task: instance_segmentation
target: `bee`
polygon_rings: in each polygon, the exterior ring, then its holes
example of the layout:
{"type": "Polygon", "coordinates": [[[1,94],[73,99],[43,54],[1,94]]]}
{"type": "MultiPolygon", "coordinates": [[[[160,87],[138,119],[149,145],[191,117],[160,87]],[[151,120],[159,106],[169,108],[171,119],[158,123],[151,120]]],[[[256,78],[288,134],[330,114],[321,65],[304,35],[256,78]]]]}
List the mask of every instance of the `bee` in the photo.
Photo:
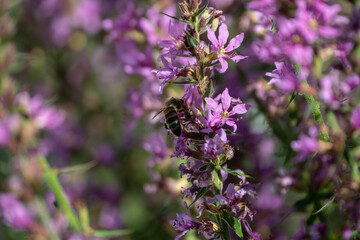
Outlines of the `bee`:
{"type": "Polygon", "coordinates": [[[163,111],[165,122],[165,127],[170,130],[173,134],[179,137],[181,133],[182,128],[181,121],[180,123],[181,118],[179,118],[178,113],[183,112],[186,120],[190,118],[190,114],[188,110],[188,108],[184,101],[184,100],[172,97],[172,98],[168,100],[165,104],[165,107],[160,110],[153,118],[153,119],[159,114],[163,111]]]}

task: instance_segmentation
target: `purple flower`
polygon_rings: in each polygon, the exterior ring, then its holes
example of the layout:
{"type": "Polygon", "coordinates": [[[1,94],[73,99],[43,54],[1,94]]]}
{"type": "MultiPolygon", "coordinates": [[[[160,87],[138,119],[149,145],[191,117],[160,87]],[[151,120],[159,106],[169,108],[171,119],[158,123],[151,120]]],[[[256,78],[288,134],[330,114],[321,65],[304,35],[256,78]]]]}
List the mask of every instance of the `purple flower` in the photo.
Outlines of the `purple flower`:
{"type": "Polygon", "coordinates": [[[176,214],[177,218],[176,220],[171,220],[170,223],[177,231],[183,231],[174,239],[176,240],[180,239],[183,236],[189,231],[193,229],[196,229],[200,227],[200,223],[197,222],[192,219],[190,215],[190,211],[185,201],[184,203],[185,207],[187,210],[188,214],[176,214]]]}
{"type": "Polygon", "coordinates": [[[43,102],[43,98],[37,95],[31,98],[27,92],[22,92],[17,95],[15,101],[29,116],[33,118],[35,125],[40,129],[44,129],[53,130],[58,127],[62,124],[65,118],[64,112],[55,109],[49,106],[44,106],[43,102]]]}
{"type": "Polygon", "coordinates": [[[201,148],[204,154],[203,158],[208,159],[216,159],[220,154],[224,153],[224,150],[220,148],[222,148],[224,143],[219,135],[214,136],[216,137],[211,138],[207,136],[205,136],[205,142],[201,148]]]}
{"type": "Polygon", "coordinates": [[[279,88],[283,92],[286,94],[291,93],[295,91],[299,88],[300,83],[298,79],[295,74],[294,70],[289,61],[285,61],[287,62],[275,62],[276,69],[272,72],[270,73],[266,73],[266,76],[272,77],[271,78],[268,84],[270,85],[274,85],[279,88]]]}
{"type": "Polygon", "coordinates": [[[33,218],[30,213],[29,211],[14,195],[10,194],[0,194],[0,210],[1,208],[0,214],[4,219],[6,224],[18,230],[29,230],[33,224],[33,218]]]}
{"type": "Polygon", "coordinates": [[[344,100],[347,100],[348,96],[355,88],[359,86],[360,82],[360,77],[356,74],[352,74],[346,77],[343,76],[340,71],[336,70],[332,70],[330,74],[322,78],[320,83],[321,89],[320,96],[324,102],[328,104],[333,108],[337,108],[341,106],[344,102],[344,100]]]}
{"type": "Polygon", "coordinates": [[[226,25],[224,23],[220,25],[218,39],[216,36],[214,32],[211,28],[207,27],[207,36],[210,41],[211,41],[212,45],[212,51],[216,51],[218,54],[219,61],[221,65],[221,69],[217,69],[220,73],[224,73],[227,69],[228,68],[228,64],[225,59],[229,59],[236,63],[243,59],[247,57],[245,56],[238,55],[232,56],[233,51],[238,48],[239,48],[243,40],[244,36],[244,34],[242,33],[236,36],[232,39],[231,39],[229,43],[225,48],[225,45],[227,42],[229,35],[229,33],[226,25]]]}
{"type": "Polygon", "coordinates": [[[261,235],[259,233],[253,232],[249,224],[246,220],[242,220],[242,222],[248,234],[249,234],[250,240],[262,240],[261,235]]]}
{"type": "Polygon", "coordinates": [[[251,105],[243,104],[239,99],[235,99],[230,96],[227,88],[214,99],[210,98],[204,98],[208,106],[207,117],[207,122],[208,120],[207,126],[214,131],[219,129],[225,124],[233,128],[233,131],[236,132],[237,128],[236,121],[238,119],[230,117],[238,114],[242,114],[246,113],[250,106],[251,105]]]}
{"type": "Polygon", "coordinates": [[[159,134],[152,134],[154,135],[150,136],[148,140],[144,142],[143,147],[148,152],[153,155],[152,156],[148,161],[148,165],[149,167],[153,167],[157,164],[159,164],[163,162],[168,156],[168,152],[164,136],[159,134]]]}
{"type": "Polygon", "coordinates": [[[164,68],[160,69],[155,69],[151,71],[156,74],[159,79],[163,79],[164,80],[161,84],[159,90],[161,93],[163,90],[163,89],[168,81],[175,77],[179,76],[180,72],[178,68],[169,63],[164,56],[161,56],[161,60],[164,65],[164,68]]]}
{"type": "Polygon", "coordinates": [[[180,54],[182,53],[178,50],[183,47],[182,46],[184,43],[184,37],[187,24],[178,21],[172,20],[170,20],[169,25],[168,33],[169,33],[171,40],[162,40],[158,42],[159,47],[163,49],[163,54],[165,55],[169,53],[173,55],[176,54],[180,54]]]}
{"type": "MultiPolygon", "coordinates": [[[[149,44],[153,45],[157,43],[158,40],[166,36],[164,33],[165,33],[168,26],[169,21],[170,21],[168,17],[159,13],[159,12],[154,6],[147,11],[147,18],[141,18],[139,22],[139,25],[143,32],[144,32],[149,44]]],[[[174,15],[175,13],[175,9],[172,5],[170,8],[166,9],[166,13],[170,15],[174,15]]]]}
{"type": "Polygon", "coordinates": [[[359,130],[360,128],[360,107],[359,107],[354,110],[353,110],[351,118],[351,123],[353,128],[357,130],[359,130]]]}
{"type": "Polygon", "coordinates": [[[300,154],[298,158],[299,162],[303,160],[308,156],[318,151],[319,151],[319,145],[317,137],[318,136],[318,132],[316,128],[312,127],[309,131],[310,135],[310,137],[304,134],[300,134],[299,140],[291,142],[291,147],[297,152],[300,154]]]}

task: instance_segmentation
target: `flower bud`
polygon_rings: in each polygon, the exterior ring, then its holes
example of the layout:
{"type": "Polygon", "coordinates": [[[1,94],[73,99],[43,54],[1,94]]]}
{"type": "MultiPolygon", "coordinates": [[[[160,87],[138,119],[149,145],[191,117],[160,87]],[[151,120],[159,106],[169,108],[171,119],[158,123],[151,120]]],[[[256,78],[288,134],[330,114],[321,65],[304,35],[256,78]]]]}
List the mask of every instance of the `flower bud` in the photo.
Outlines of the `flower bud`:
{"type": "Polygon", "coordinates": [[[219,25],[219,18],[214,18],[212,22],[212,26],[211,29],[215,32],[217,29],[219,25]]]}
{"type": "Polygon", "coordinates": [[[190,3],[192,11],[195,12],[198,10],[199,6],[201,1],[199,0],[191,0],[190,2],[192,3],[190,3]]]}
{"type": "Polygon", "coordinates": [[[184,2],[179,3],[179,6],[183,14],[183,17],[186,19],[190,19],[191,14],[187,3],[183,1],[184,2]]]}
{"type": "Polygon", "coordinates": [[[207,20],[206,18],[201,18],[200,20],[199,27],[199,31],[200,33],[206,30],[207,20]]]}

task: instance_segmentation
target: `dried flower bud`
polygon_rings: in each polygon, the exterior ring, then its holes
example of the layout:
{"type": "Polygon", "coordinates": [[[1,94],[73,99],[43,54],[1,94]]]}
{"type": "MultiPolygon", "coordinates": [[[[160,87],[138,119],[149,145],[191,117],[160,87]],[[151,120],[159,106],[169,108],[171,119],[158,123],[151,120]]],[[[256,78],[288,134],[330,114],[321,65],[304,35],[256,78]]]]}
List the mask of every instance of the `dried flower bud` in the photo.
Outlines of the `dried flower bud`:
{"type": "Polygon", "coordinates": [[[7,71],[11,64],[13,63],[15,55],[15,48],[11,43],[5,45],[5,46],[1,48],[0,53],[0,72],[4,72],[7,71]]]}
{"type": "Polygon", "coordinates": [[[219,18],[214,18],[212,22],[212,26],[211,29],[215,32],[217,29],[219,25],[219,18]]]}
{"type": "Polygon", "coordinates": [[[190,19],[191,13],[189,9],[188,4],[186,2],[182,2],[178,4],[180,5],[179,6],[183,14],[183,17],[186,19],[190,19]]]}
{"type": "Polygon", "coordinates": [[[199,31],[200,33],[204,31],[205,31],[207,23],[207,19],[203,18],[201,18],[200,21],[199,27],[199,31]]]}
{"type": "Polygon", "coordinates": [[[194,12],[198,10],[200,4],[200,0],[191,0],[190,7],[191,5],[192,12],[194,12]]]}

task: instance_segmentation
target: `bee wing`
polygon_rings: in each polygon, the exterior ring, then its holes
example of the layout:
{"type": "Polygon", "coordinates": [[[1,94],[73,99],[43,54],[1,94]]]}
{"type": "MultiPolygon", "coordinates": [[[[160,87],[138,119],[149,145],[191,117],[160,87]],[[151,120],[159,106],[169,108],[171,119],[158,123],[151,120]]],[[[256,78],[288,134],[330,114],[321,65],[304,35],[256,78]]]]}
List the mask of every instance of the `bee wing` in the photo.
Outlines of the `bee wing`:
{"type": "Polygon", "coordinates": [[[153,116],[152,120],[162,112],[163,112],[165,108],[163,108],[153,116]]]}

